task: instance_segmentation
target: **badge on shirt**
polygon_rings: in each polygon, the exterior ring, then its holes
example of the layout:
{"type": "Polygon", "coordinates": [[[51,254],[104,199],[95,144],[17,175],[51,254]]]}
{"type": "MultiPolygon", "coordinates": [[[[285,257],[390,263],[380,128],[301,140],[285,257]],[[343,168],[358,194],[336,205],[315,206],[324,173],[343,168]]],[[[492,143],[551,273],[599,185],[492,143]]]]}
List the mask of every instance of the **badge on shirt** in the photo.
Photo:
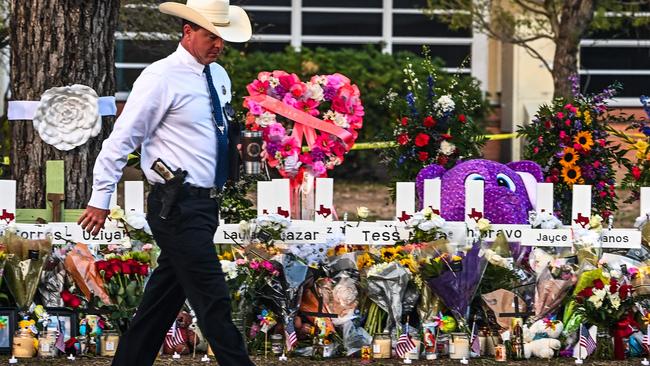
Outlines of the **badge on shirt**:
{"type": "Polygon", "coordinates": [[[230,102],[227,102],[223,108],[224,116],[225,116],[227,121],[230,122],[231,122],[234,120],[235,114],[234,108],[232,106],[230,102]]]}
{"type": "Polygon", "coordinates": [[[226,91],[227,92],[225,87],[226,86],[222,85],[222,94],[225,95],[226,95],[226,91]]]}

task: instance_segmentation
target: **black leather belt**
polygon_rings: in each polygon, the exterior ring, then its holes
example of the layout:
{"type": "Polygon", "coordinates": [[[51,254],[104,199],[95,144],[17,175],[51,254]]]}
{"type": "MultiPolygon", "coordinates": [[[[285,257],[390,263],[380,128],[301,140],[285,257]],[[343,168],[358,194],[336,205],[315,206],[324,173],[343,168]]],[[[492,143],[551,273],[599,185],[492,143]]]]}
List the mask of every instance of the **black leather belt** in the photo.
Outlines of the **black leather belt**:
{"type": "Polygon", "coordinates": [[[221,189],[215,187],[209,188],[197,187],[189,185],[185,185],[184,188],[189,195],[193,197],[200,198],[217,198],[220,193],[221,193],[221,189]]]}
{"type": "MultiPolygon", "coordinates": [[[[207,188],[192,186],[188,184],[184,184],[183,189],[181,195],[184,193],[191,197],[198,198],[217,198],[222,191],[221,189],[215,187],[207,188]]],[[[152,188],[152,193],[155,193],[161,189],[162,184],[154,184],[152,188]]]]}

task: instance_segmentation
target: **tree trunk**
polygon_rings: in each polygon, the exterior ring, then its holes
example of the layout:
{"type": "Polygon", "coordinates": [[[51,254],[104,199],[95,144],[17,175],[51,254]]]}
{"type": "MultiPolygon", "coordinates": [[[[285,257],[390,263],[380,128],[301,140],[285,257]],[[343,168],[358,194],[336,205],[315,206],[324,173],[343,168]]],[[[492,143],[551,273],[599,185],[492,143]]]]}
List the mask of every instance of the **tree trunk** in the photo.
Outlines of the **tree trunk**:
{"type": "Polygon", "coordinates": [[[570,99],[572,98],[571,82],[569,80],[570,75],[578,73],[578,62],[579,44],[582,37],[593,19],[593,14],[595,7],[594,0],[565,0],[562,9],[559,27],[559,31],[556,35],[556,46],[553,63],[554,97],[564,97],[570,99]]]}
{"type": "MultiPolygon", "coordinates": [[[[99,96],[111,96],[115,94],[114,51],[114,32],[116,31],[120,0],[11,0],[11,82],[12,100],[39,100],[42,93],[49,88],[74,84],[82,84],[92,87],[99,96]]],[[[112,127],[113,117],[104,118],[101,133],[83,145],[69,151],[60,151],[42,141],[30,121],[12,121],[11,171],[13,179],[17,180],[17,208],[42,208],[45,203],[45,161],[50,160],[65,160],[65,204],[67,208],[83,208],[90,196],[92,185],[92,169],[103,140],[109,135],[112,127]]]]}

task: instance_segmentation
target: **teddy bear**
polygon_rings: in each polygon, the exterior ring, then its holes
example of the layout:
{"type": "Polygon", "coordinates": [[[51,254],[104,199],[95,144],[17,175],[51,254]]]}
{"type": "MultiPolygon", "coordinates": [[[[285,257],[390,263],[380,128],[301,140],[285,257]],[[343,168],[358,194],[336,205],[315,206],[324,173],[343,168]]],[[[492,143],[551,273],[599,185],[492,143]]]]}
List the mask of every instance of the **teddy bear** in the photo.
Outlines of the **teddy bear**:
{"type": "Polygon", "coordinates": [[[163,354],[174,354],[175,352],[182,355],[191,353],[194,348],[197,338],[195,336],[195,332],[190,329],[192,322],[192,316],[188,313],[182,310],[178,315],[176,320],[168,332],[163,343],[163,354]]]}
{"type": "Polygon", "coordinates": [[[552,358],[561,347],[561,341],[558,339],[563,330],[563,325],[561,321],[546,319],[538,320],[528,327],[524,327],[524,353],[526,360],[533,356],[540,358],[548,359],[552,358]]]}

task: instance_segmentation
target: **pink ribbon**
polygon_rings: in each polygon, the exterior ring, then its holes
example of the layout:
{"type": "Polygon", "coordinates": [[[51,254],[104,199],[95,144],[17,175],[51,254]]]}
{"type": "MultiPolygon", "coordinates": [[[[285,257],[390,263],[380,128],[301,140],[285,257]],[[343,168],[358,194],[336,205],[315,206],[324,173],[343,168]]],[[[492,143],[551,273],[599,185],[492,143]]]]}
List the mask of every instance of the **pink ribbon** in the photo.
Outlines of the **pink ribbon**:
{"type": "Polygon", "coordinates": [[[266,109],[296,122],[293,129],[292,136],[297,138],[300,143],[304,137],[310,147],[314,145],[316,138],[315,130],[319,130],[333,135],[341,139],[347,146],[349,151],[354,144],[354,136],[348,131],[335,125],[319,119],[305,112],[290,106],[277,99],[271,97],[267,95],[259,95],[246,97],[259,104],[266,109]]]}

